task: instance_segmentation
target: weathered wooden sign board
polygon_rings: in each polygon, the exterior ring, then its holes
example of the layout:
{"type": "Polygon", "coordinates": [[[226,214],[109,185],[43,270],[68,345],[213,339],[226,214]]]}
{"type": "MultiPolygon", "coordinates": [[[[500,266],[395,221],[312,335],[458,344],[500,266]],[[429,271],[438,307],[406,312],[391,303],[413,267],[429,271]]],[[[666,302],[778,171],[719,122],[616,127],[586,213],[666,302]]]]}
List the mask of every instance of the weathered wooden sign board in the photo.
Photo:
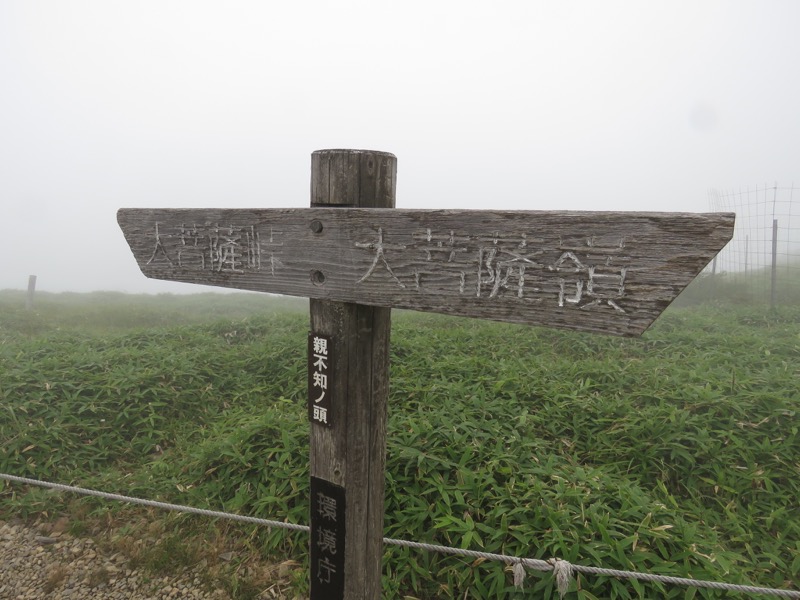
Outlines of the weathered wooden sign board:
{"type": "Polygon", "coordinates": [[[311,298],[308,346],[308,410],[311,427],[311,600],[380,598],[390,326],[391,307],[628,336],[640,335],[733,236],[733,214],[606,212],[395,210],[396,158],[388,153],[351,150],[326,150],[312,153],[311,209],[120,209],[117,219],[144,275],[154,278],[306,297],[311,298]]]}
{"type": "Polygon", "coordinates": [[[683,214],[669,213],[408,210],[317,208],[309,209],[121,209],[117,217],[143,274],[153,278],[379,306],[392,307],[630,336],[641,334],[730,239],[734,217],[728,214],[683,214]]]}

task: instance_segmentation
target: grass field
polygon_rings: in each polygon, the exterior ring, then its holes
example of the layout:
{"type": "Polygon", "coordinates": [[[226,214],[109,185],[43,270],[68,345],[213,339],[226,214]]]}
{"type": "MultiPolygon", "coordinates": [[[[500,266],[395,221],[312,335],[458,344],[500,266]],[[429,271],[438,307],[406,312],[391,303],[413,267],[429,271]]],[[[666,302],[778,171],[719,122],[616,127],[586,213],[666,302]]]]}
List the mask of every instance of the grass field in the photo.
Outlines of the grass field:
{"type": "MultiPolygon", "coordinates": [[[[800,587],[800,307],[762,308],[704,305],[669,309],[640,340],[623,339],[394,311],[385,530],[387,536],[537,558],[557,557],[582,564],[775,587],[800,587]]],[[[35,311],[24,311],[24,293],[0,291],[0,472],[302,524],[308,521],[308,425],[305,404],[307,311],[303,302],[252,294],[180,296],[38,295],[35,311]]],[[[151,536],[153,543],[135,557],[154,570],[162,568],[166,549],[195,561],[206,549],[236,548],[236,560],[208,571],[223,580],[235,598],[257,598],[269,578],[252,567],[256,560],[282,562],[282,587],[290,597],[306,594],[307,536],[158,513],[0,483],[0,517],[51,518],[69,511],[75,533],[111,530],[122,547],[138,536],[151,536]]],[[[523,593],[514,589],[511,571],[502,565],[387,547],[384,560],[384,595],[388,598],[485,598],[548,597],[554,588],[549,574],[529,573],[523,593]]],[[[569,598],[723,598],[723,593],[580,576],[569,598]]]]}

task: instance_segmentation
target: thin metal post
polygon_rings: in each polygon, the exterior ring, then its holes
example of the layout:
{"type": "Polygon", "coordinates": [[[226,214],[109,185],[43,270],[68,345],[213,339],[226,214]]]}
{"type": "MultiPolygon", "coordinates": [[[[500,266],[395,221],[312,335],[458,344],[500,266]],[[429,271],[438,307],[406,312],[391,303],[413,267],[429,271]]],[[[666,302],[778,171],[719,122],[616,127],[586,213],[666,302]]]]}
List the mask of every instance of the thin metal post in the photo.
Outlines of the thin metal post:
{"type": "Polygon", "coordinates": [[[773,218],[772,235],[772,260],[771,283],[771,308],[775,309],[776,301],[777,273],[777,248],[778,226],[778,220],[773,218]]]}

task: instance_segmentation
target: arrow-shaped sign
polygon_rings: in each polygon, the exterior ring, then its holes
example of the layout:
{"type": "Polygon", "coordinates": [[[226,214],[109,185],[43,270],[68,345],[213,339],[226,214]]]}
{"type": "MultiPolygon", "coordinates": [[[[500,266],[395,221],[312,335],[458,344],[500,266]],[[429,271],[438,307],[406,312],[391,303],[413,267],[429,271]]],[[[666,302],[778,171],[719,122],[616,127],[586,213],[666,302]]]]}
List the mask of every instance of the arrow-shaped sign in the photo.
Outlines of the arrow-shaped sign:
{"type": "Polygon", "coordinates": [[[346,208],[305,208],[301,209],[120,209],[117,219],[144,275],[153,278],[379,306],[400,308],[629,336],[641,334],[680,292],[731,239],[735,215],[727,213],[700,214],[682,213],[364,209],[346,208]]]}

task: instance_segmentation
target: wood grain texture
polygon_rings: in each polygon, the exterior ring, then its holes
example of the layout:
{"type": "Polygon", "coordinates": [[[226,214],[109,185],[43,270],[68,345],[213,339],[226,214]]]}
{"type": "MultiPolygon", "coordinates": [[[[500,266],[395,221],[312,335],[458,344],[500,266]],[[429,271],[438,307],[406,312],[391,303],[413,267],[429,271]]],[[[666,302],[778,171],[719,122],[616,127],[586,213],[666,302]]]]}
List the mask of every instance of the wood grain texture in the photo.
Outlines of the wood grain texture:
{"type": "MultiPolygon", "coordinates": [[[[376,306],[403,308],[496,320],[630,336],[640,335],[732,237],[734,214],[449,210],[388,210],[376,208],[324,208],[318,200],[313,209],[121,209],[117,219],[141,269],[147,277],[376,306]]],[[[368,159],[362,154],[325,161],[315,154],[312,178],[312,200],[328,194],[337,206],[358,206],[358,193],[368,193],[370,206],[395,188],[394,174],[383,164],[389,155],[380,154],[368,159]],[[359,184],[341,178],[355,168],[359,184]]]]}
{"type": "MultiPolygon", "coordinates": [[[[311,475],[344,487],[347,507],[346,520],[344,597],[348,600],[380,599],[382,574],[386,435],[389,376],[389,346],[391,323],[391,309],[354,303],[312,299],[310,303],[311,329],[313,333],[329,335],[335,343],[336,355],[330,381],[336,419],[330,428],[312,422],[310,443],[311,475]]],[[[315,152],[312,156],[312,205],[340,204],[390,208],[394,206],[396,159],[387,153],[342,150],[315,152]]],[[[322,585],[315,596],[313,564],[311,600],[328,598],[322,585]]],[[[331,235],[326,217],[315,241],[331,235]]],[[[320,262],[310,267],[318,270],[320,262]]],[[[311,230],[305,221],[305,230],[311,230]]],[[[312,545],[315,533],[312,529],[312,545]]]]}

